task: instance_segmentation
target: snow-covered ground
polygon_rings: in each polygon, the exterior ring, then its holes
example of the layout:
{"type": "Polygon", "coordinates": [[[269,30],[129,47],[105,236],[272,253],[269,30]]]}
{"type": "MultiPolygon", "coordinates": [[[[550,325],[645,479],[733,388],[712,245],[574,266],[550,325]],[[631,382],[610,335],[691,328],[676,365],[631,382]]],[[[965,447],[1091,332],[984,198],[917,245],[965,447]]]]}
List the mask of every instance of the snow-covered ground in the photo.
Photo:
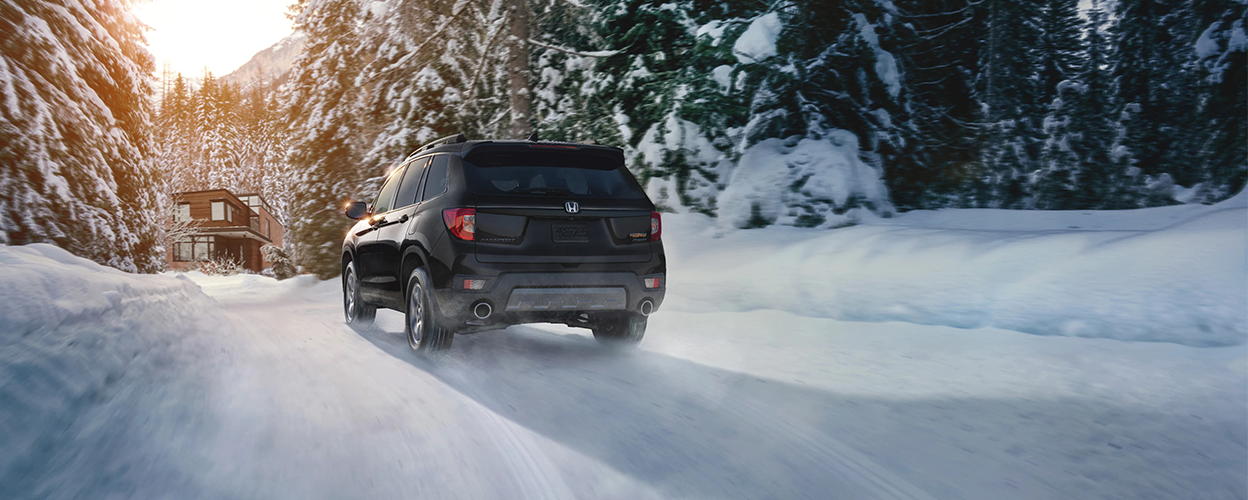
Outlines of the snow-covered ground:
{"type": "Polygon", "coordinates": [[[695,311],[778,309],[801,315],[859,321],[900,321],[967,328],[993,326],[1035,334],[1173,342],[1193,346],[1242,345],[1248,337],[1248,192],[1215,206],[1187,205],[1128,211],[1068,211],[947,210],[915,212],[828,232],[785,227],[753,231],[722,230],[709,218],[689,214],[667,220],[664,238],[683,238],[669,252],[670,304],[695,311]]]}
{"type": "Polygon", "coordinates": [[[48,246],[0,247],[0,498],[1040,498],[1246,498],[1248,489],[1248,211],[1243,195],[1217,206],[1183,206],[1125,212],[1015,212],[966,210],[910,213],[840,230],[727,230],[697,215],[664,216],[670,278],[668,300],[652,318],[640,351],[625,354],[602,349],[585,332],[549,324],[457,337],[450,355],[430,361],[409,353],[398,313],[382,311],[375,326],[355,331],[341,321],[339,283],[300,278],[281,282],[254,276],[133,276],[91,264],[48,246]]]}

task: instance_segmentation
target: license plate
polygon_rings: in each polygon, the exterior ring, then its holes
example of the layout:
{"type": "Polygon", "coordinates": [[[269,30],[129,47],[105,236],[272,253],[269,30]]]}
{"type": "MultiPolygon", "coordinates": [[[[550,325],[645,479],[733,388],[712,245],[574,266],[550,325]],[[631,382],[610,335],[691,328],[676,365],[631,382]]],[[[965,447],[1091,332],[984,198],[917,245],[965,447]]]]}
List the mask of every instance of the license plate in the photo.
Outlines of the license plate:
{"type": "Polygon", "coordinates": [[[582,224],[552,224],[552,233],[554,242],[589,242],[587,225],[582,224]]]}

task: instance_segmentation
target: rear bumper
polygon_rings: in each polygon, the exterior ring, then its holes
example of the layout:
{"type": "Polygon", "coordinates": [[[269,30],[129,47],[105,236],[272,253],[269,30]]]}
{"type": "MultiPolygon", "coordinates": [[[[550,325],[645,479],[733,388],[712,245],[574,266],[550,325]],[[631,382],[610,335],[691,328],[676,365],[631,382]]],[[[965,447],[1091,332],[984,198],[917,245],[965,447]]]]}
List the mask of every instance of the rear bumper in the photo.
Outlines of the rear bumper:
{"type": "Polygon", "coordinates": [[[483,302],[488,303],[493,311],[487,323],[526,323],[534,318],[565,313],[623,311],[640,314],[646,301],[652,305],[651,312],[656,311],[664,299],[666,280],[662,273],[640,275],[634,272],[510,272],[492,276],[456,275],[452,277],[449,288],[436,290],[438,307],[445,318],[457,325],[477,320],[472,311],[475,305],[483,302]],[[645,288],[644,278],[661,278],[659,288],[645,288]],[[479,290],[464,289],[464,281],[483,281],[479,290]]]}

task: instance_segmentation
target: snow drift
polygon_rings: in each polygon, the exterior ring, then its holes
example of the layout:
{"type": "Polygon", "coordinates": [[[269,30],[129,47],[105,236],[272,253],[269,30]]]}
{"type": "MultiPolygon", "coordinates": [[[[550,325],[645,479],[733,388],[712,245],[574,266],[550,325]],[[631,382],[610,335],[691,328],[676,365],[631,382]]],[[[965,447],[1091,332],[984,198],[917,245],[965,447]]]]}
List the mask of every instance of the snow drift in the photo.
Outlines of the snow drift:
{"type": "MultiPolygon", "coordinates": [[[[36,244],[16,247],[0,246],[0,484],[14,486],[31,464],[38,462],[36,455],[47,450],[83,407],[102,399],[110,387],[123,378],[136,360],[159,354],[160,349],[199,327],[198,311],[216,304],[189,280],[147,275],[134,275],[97,264],[50,245],[36,244]]],[[[4,487],[0,485],[0,497],[6,497],[4,487]]]]}
{"type": "Polygon", "coordinates": [[[781,139],[767,139],[746,150],[719,199],[719,216],[724,223],[736,228],[773,224],[807,226],[837,226],[855,222],[872,215],[859,207],[864,207],[879,215],[892,216],[893,208],[878,170],[866,164],[859,158],[857,137],[845,130],[832,130],[823,139],[803,138],[791,146],[781,139]]]}
{"type": "Polygon", "coordinates": [[[982,210],[919,211],[830,231],[777,227],[748,230],[718,230],[709,218],[693,213],[666,218],[665,238],[670,274],[667,307],[693,311],[775,309],[810,316],[859,321],[897,321],[968,328],[992,326],[1035,334],[1168,342],[1194,346],[1241,345],[1248,339],[1248,195],[1242,194],[1215,206],[1188,205],[1125,211],[1071,211],[1061,212],[982,210]]]}

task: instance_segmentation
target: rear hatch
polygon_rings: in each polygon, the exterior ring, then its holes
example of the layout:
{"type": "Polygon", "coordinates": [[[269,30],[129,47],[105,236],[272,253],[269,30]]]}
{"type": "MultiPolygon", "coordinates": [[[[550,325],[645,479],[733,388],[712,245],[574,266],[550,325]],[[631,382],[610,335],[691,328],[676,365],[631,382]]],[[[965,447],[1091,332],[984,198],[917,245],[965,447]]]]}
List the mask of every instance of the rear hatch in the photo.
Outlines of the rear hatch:
{"type": "Polygon", "coordinates": [[[569,264],[650,261],[649,239],[653,206],[638,183],[624,166],[622,152],[614,148],[572,145],[526,144],[489,144],[475,147],[465,155],[463,168],[468,187],[476,201],[476,252],[478,261],[500,263],[558,263],[569,264]]]}

